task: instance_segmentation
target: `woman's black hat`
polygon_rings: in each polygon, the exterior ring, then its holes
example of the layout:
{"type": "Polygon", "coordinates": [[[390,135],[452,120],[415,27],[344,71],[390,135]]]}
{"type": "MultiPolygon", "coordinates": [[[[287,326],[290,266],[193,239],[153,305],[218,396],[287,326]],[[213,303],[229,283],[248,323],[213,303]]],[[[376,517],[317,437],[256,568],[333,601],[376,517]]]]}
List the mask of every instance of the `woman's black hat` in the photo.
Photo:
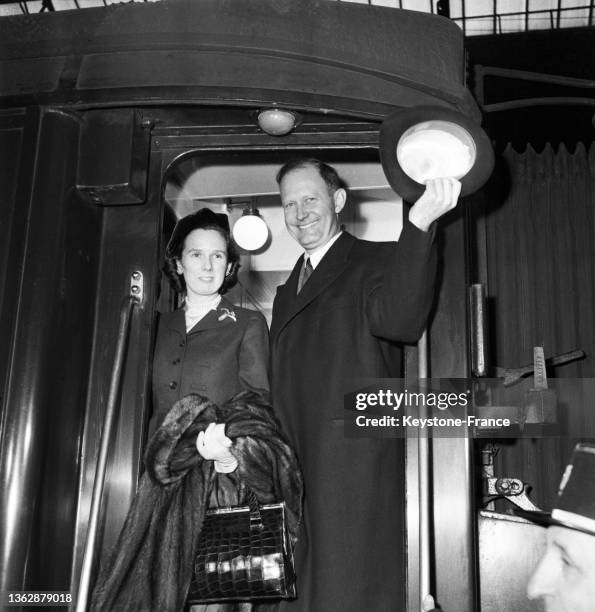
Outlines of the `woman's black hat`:
{"type": "Polygon", "coordinates": [[[208,208],[202,208],[196,212],[180,219],[177,223],[168,242],[165,253],[167,257],[175,257],[184,241],[189,234],[196,229],[217,227],[221,229],[225,234],[229,235],[230,229],[228,217],[226,214],[216,213],[208,208]]]}

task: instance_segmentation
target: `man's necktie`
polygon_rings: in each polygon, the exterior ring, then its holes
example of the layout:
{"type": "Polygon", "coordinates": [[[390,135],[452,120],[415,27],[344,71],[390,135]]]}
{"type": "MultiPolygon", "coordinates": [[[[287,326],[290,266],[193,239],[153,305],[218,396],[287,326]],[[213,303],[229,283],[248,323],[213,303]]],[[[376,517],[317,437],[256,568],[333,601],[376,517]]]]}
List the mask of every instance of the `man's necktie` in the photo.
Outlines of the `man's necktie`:
{"type": "Polygon", "coordinates": [[[299,293],[309,278],[313,271],[313,267],[310,258],[306,258],[306,259],[300,273],[300,276],[298,282],[298,289],[297,293],[299,293]]]}

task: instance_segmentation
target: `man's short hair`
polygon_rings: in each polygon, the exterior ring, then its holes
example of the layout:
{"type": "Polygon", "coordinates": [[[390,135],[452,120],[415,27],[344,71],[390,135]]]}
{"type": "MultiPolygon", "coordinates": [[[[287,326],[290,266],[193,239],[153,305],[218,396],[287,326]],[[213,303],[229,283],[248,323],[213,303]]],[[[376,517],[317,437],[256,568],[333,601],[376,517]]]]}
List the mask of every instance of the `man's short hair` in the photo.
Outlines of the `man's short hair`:
{"type": "Polygon", "coordinates": [[[316,169],[321,177],[324,181],[331,196],[339,189],[344,187],[344,184],[337,172],[333,167],[315,158],[292,158],[283,164],[276,176],[276,180],[279,186],[285,176],[295,170],[308,167],[312,167],[316,169]]]}

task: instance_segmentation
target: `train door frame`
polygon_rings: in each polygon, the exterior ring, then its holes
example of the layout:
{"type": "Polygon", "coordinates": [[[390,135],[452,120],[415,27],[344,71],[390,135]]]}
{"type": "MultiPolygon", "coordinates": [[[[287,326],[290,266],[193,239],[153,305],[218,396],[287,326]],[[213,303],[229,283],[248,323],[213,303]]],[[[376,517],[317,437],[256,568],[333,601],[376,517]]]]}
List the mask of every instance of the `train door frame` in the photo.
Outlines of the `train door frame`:
{"type": "MultiPolygon", "coordinates": [[[[143,107],[143,120],[152,125],[147,196],[144,203],[103,207],[103,239],[113,230],[114,242],[108,256],[102,259],[97,284],[97,295],[109,296],[95,302],[94,341],[90,380],[99,381],[89,386],[80,450],[78,505],[75,521],[75,543],[71,566],[71,590],[74,596],[80,569],[88,511],[89,493],[94,473],[100,423],[97,407],[102,405],[109,379],[111,349],[113,345],[120,297],[126,292],[132,268],[145,271],[147,301],[141,314],[132,323],[130,343],[136,346],[137,356],[130,357],[126,367],[131,375],[123,383],[120,433],[115,440],[116,456],[123,457],[127,481],[123,486],[112,470],[111,501],[106,502],[107,514],[103,544],[116,536],[136,487],[140,466],[146,415],[153,319],[162,249],[163,197],[164,179],[171,164],[187,155],[200,151],[243,152],[258,151],[352,149],[378,149],[378,122],[351,118],[335,119],[309,126],[304,124],[297,132],[281,139],[263,134],[249,120],[240,125],[224,121],[202,126],[186,119],[178,120],[175,110],[143,107]],[[139,214],[152,229],[143,231],[136,223],[122,224],[122,219],[139,214]],[[131,236],[142,240],[145,247],[134,246],[131,236]],[[130,267],[121,265],[122,260],[129,261],[130,267]]],[[[472,478],[470,441],[440,440],[434,447],[434,550],[437,562],[435,591],[444,608],[472,612],[477,610],[475,590],[474,513],[471,502],[472,478]],[[444,511],[450,500],[456,500],[456,506],[444,511]]],[[[441,287],[431,328],[430,341],[431,372],[434,377],[465,377],[467,373],[466,316],[466,296],[465,233],[463,214],[456,213],[444,224],[440,246],[443,259],[440,281],[441,287]]],[[[419,608],[417,569],[417,467],[415,443],[408,445],[407,481],[408,525],[408,610],[419,608]]],[[[408,372],[414,372],[415,351],[408,351],[408,372]]],[[[91,108],[69,109],[67,115],[82,114],[91,108]]],[[[60,115],[62,109],[46,109],[41,113],[60,115]]]]}
{"type": "MultiPolygon", "coordinates": [[[[141,166],[146,178],[146,197],[122,205],[119,200],[129,198],[128,189],[121,190],[106,188],[105,194],[99,195],[93,190],[82,195],[102,209],[101,259],[97,281],[93,346],[83,430],[81,434],[74,547],[71,566],[70,589],[75,602],[81,573],[94,482],[115,351],[119,317],[123,300],[129,295],[132,275],[137,269],[144,274],[144,298],[132,312],[114,430],[111,437],[98,531],[94,571],[101,554],[114,544],[136,490],[141,470],[144,432],[150,387],[150,373],[157,284],[160,274],[159,239],[163,217],[161,209],[161,178],[159,161],[147,154],[141,166]]],[[[128,155],[131,144],[126,138],[117,138],[99,147],[103,152],[95,162],[114,168],[105,158],[116,153],[111,147],[121,146],[128,155]]]]}
{"type": "MultiPolygon", "coordinates": [[[[432,471],[433,475],[433,500],[432,507],[435,590],[444,608],[472,612],[478,610],[478,584],[476,522],[473,491],[474,487],[473,448],[472,439],[437,439],[433,445],[432,471]]],[[[305,150],[356,149],[378,149],[378,123],[362,121],[354,118],[344,118],[342,123],[330,122],[326,125],[304,126],[296,133],[280,138],[263,134],[251,124],[213,129],[166,127],[157,119],[153,133],[152,151],[162,153],[162,175],[184,157],[201,152],[232,152],[305,150]]],[[[433,378],[466,378],[468,374],[467,349],[467,317],[468,255],[466,217],[463,204],[444,221],[439,246],[441,253],[440,287],[430,331],[430,371],[433,378]]],[[[409,610],[420,609],[418,573],[410,568],[419,568],[419,522],[417,439],[409,438],[407,446],[407,585],[409,610]]],[[[406,348],[406,380],[414,380],[416,376],[417,350],[406,348]]]]}

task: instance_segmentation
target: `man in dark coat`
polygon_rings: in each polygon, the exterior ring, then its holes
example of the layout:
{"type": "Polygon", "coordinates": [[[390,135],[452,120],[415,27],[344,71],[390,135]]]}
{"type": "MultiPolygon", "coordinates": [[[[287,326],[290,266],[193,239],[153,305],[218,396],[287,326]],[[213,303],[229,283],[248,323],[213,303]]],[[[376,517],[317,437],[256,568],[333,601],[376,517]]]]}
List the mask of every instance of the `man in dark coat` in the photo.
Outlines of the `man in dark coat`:
{"type": "Polygon", "coordinates": [[[401,350],[396,342],[415,342],[423,330],[433,297],[436,256],[431,225],[437,218],[456,205],[461,186],[455,179],[440,179],[429,183],[423,196],[411,207],[398,242],[374,243],[360,240],[340,229],[338,215],[346,203],[346,194],[334,169],[315,159],[289,161],[277,174],[288,231],[304,249],[313,269],[300,257],[286,284],[278,288],[273,308],[271,339],[273,404],[297,452],[303,473],[305,489],[305,527],[296,551],[298,600],[286,604],[290,609],[308,612],[384,612],[405,610],[405,568],[404,445],[401,440],[372,438],[346,438],[343,426],[343,398],[359,378],[401,377],[401,350]]]}

